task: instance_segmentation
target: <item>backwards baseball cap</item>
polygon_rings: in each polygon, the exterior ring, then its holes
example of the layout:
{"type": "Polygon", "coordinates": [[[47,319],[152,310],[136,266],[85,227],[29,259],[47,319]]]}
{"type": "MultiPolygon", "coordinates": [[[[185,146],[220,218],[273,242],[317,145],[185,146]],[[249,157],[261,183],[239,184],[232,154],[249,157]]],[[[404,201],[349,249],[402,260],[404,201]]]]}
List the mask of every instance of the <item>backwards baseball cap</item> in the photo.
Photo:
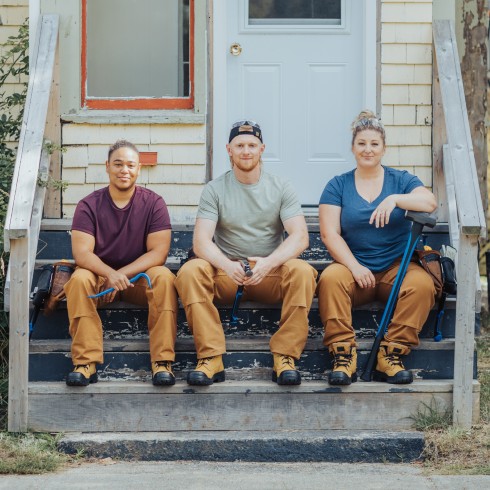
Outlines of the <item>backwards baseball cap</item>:
{"type": "Polygon", "coordinates": [[[249,120],[242,120],[244,121],[239,121],[233,124],[230,132],[229,139],[229,143],[237,136],[241,135],[248,134],[255,136],[263,143],[262,134],[260,126],[256,122],[249,120]]]}

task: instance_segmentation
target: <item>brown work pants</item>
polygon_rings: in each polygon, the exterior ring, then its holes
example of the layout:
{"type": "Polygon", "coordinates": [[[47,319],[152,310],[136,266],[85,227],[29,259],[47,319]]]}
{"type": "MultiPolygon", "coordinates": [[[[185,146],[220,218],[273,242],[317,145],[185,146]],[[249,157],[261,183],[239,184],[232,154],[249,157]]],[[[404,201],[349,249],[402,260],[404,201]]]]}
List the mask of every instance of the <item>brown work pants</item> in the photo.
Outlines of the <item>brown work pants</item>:
{"type": "MultiPolygon", "coordinates": [[[[271,304],[283,301],[279,330],[271,337],[270,344],[271,352],[291,356],[298,360],[306,343],[308,332],[308,314],[315,291],[316,270],[304,261],[299,259],[292,259],[272,271],[257,285],[244,287],[243,299],[271,304]]],[[[226,353],[225,338],[218,311],[213,302],[220,304],[232,304],[237,291],[237,286],[223,270],[217,269],[205,260],[194,259],[187,262],[178,272],[176,286],[184,306],[189,327],[193,334],[198,358],[212,357],[226,353]]]]}
{"type": "MultiPolygon", "coordinates": [[[[352,324],[352,307],[359,306],[376,300],[386,302],[388,298],[399,268],[400,260],[387,270],[374,274],[377,285],[373,288],[360,288],[354,279],[349,269],[340,263],[333,263],[323,271],[317,287],[320,315],[325,328],[324,343],[327,347],[332,343],[348,341],[355,344],[355,333],[352,324]]],[[[415,346],[419,345],[418,334],[422,328],[435,301],[435,289],[431,277],[418,265],[411,262],[401,286],[393,316],[384,338],[388,342],[396,342],[409,346],[415,346]]]]}
{"type": "MultiPolygon", "coordinates": [[[[145,278],[141,278],[131,287],[119,293],[116,297],[116,301],[123,301],[138,305],[147,306],[149,310],[148,319],[149,340],[151,361],[173,361],[175,357],[174,347],[176,336],[176,322],[178,306],[177,295],[174,285],[175,277],[170,270],[162,266],[156,266],[147,270],[146,274],[150,277],[152,285],[150,289],[145,278]]],[[[66,293],[68,313],[70,323],[69,330],[72,340],[72,361],[74,365],[84,365],[90,363],[103,363],[103,339],[102,324],[97,311],[97,306],[102,304],[100,299],[89,299],[88,295],[93,295],[101,291],[105,279],[85,269],[77,268],[70,279],[64,287],[66,293]]]]}

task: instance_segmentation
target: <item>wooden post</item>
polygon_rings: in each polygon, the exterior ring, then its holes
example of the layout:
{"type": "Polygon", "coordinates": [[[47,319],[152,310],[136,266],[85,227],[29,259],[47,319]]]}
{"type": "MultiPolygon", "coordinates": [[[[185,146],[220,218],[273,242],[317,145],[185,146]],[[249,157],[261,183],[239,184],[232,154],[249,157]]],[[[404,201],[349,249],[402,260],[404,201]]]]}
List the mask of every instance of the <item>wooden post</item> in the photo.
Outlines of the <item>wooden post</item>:
{"type": "Polygon", "coordinates": [[[447,144],[445,148],[444,169],[448,171],[447,177],[454,182],[453,188],[447,180],[449,195],[454,187],[456,202],[456,214],[453,206],[450,210],[449,222],[451,227],[451,235],[456,242],[455,228],[458,228],[459,244],[457,270],[458,280],[458,294],[456,306],[456,329],[453,402],[453,423],[466,428],[471,428],[475,314],[475,302],[480,303],[477,288],[478,261],[477,252],[478,237],[486,235],[486,226],[479,188],[470,130],[453,24],[449,21],[438,20],[433,22],[434,44],[437,62],[438,77],[447,139],[447,144]]]}
{"type": "Polygon", "coordinates": [[[454,372],[453,405],[453,424],[469,429],[472,424],[472,418],[473,396],[472,392],[473,376],[474,339],[475,321],[475,296],[476,292],[475,271],[477,264],[477,249],[478,235],[466,235],[461,232],[459,242],[457,275],[458,279],[458,292],[456,304],[456,320],[454,372]]]}
{"type": "MultiPolygon", "coordinates": [[[[61,147],[60,98],[59,54],[59,49],[57,43],[53,72],[47,118],[45,130],[45,138],[55,145],[61,147]]],[[[62,190],[49,189],[46,193],[44,207],[44,217],[49,218],[61,218],[61,200],[62,190]]],[[[54,180],[61,180],[61,151],[55,150],[51,155],[49,171],[49,177],[54,180]]]]}
{"type": "Polygon", "coordinates": [[[8,430],[12,432],[23,432],[27,431],[28,403],[28,384],[29,326],[29,310],[26,306],[29,302],[29,235],[11,242],[10,262],[12,278],[10,292],[11,305],[24,305],[24,307],[11,307],[9,319],[9,385],[8,430]]]}
{"type": "Polygon", "coordinates": [[[34,45],[34,58],[32,62],[23,120],[17,153],[4,232],[6,249],[10,249],[10,289],[9,398],[8,427],[9,431],[19,432],[27,430],[28,416],[29,311],[29,297],[31,274],[31,263],[30,252],[36,253],[30,245],[30,240],[37,241],[40,218],[40,194],[37,184],[41,162],[47,163],[46,154],[42,159],[43,144],[58,33],[59,18],[55,15],[45,15],[41,19],[34,45]]]}
{"type": "Polygon", "coordinates": [[[433,192],[436,197],[438,206],[437,211],[437,216],[438,222],[448,222],[449,218],[447,206],[447,198],[444,180],[445,174],[443,168],[443,160],[445,157],[443,150],[443,146],[446,141],[446,131],[440,86],[439,74],[437,68],[437,60],[434,48],[433,59],[433,79],[432,92],[433,100],[432,104],[433,110],[432,139],[432,163],[433,177],[432,186],[433,192]]]}

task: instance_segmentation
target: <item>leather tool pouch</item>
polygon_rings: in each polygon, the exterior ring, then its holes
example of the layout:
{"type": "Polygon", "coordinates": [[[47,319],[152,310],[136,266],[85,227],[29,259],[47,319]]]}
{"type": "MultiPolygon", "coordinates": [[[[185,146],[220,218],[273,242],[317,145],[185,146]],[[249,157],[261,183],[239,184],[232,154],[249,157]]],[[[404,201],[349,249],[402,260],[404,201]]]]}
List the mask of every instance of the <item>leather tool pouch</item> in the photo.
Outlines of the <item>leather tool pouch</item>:
{"type": "Polygon", "coordinates": [[[47,316],[51,315],[56,309],[60,301],[66,297],[63,287],[69,280],[75,269],[75,265],[64,261],[53,264],[53,277],[52,277],[50,293],[45,302],[44,309],[44,315],[47,316]]]}
{"type": "Polygon", "coordinates": [[[452,294],[456,294],[457,288],[455,269],[455,265],[452,259],[441,256],[441,253],[435,250],[415,250],[414,255],[415,262],[418,262],[431,277],[434,283],[436,294],[436,299],[439,299],[442,295],[442,293],[452,294]]]}

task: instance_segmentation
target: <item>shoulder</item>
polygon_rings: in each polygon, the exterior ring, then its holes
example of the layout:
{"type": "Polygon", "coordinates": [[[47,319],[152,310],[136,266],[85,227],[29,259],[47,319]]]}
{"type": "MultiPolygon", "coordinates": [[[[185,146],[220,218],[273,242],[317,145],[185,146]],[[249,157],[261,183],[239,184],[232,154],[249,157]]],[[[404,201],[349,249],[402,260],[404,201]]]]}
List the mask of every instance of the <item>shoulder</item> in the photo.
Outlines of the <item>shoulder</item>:
{"type": "Polygon", "coordinates": [[[135,191],[136,195],[135,197],[140,199],[149,200],[154,200],[161,199],[161,196],[154,191],[150,189],[140,186],[136,186],[135,191]]]}
{"type": "Polygon", "coordinates": [[[100,204],[100,203],[105,197],[108,191],[108,186],[103,188],[95,191],[89,194],[79,201],[77,207],[87,207],[87,206],[91,208],[100,204]]]}
{"type": "Polygon", "coordinates": [[[294,189],[290,180],[278,175],[273,174],[263,171],[261,178],[261,184],[269,186],[267,187],[272,187],[276,188],[280,190],[287,190],[294,189]]]}
{"type": "Polygon", "coordinates": [[[330,179],[325,187],[343,188],[347,182],[353,180],[354,176],[355,169],[336,176],[331,179],[330,179]]]}
{"type": "Polygon", "coordinates": [[[393,182],[397,185],[405,187],[408,186],[412,189],[423,185],[420,179],[415,175],[411,173],[406,170],[395,169],[390,167],[384,167],[387,177],[393,182]]]}

